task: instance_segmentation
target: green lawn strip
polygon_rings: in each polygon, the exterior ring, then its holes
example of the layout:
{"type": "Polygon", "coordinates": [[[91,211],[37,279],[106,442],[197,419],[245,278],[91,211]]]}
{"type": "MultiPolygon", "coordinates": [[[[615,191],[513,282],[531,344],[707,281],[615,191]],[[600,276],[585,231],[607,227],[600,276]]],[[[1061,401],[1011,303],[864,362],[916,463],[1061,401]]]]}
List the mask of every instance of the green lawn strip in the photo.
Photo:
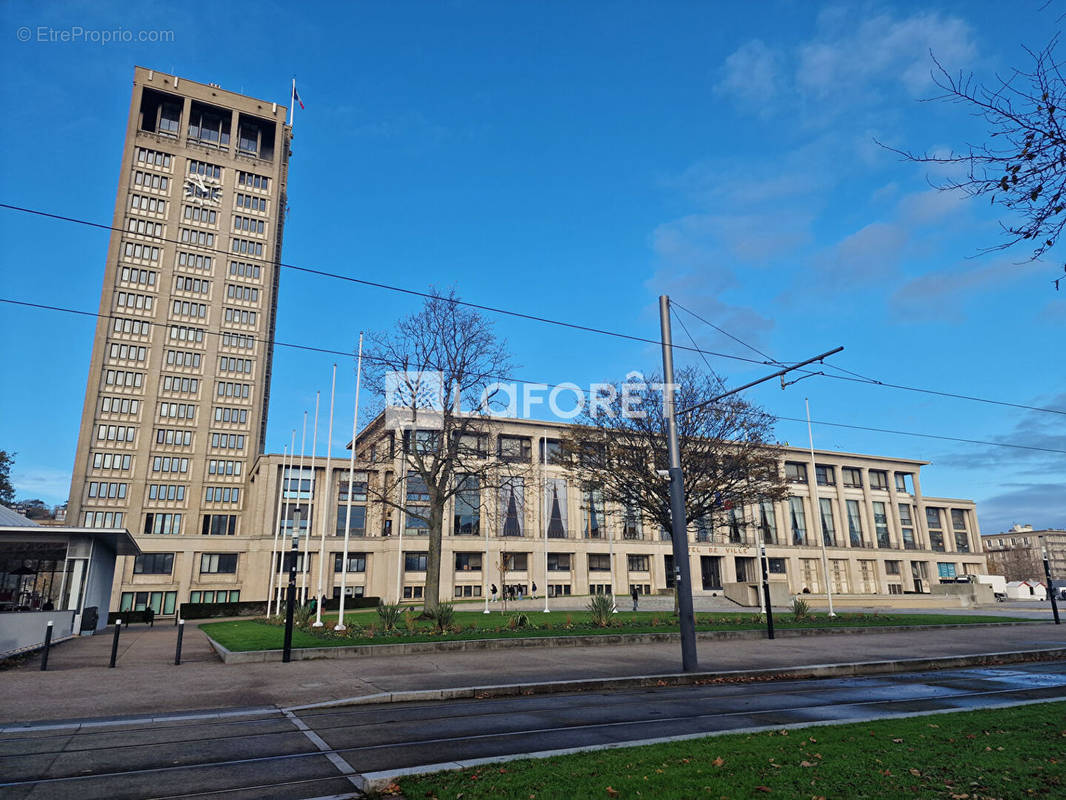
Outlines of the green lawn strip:
{"type": "Polygon", "coordinates": [[[649,746],[589,752],[548,759],[530,759],[401,779],[398,786],[407,798],[487,800],[502,798],[549,800],[652,798],[656,799],[783,797],[792,798],[948,798],[952,799],[1066,797],[1066,702],[1025,706],[749,734],[735,734],[649,746]]]}
{"type": "MultiPolygon", "coordinates": [[[[382,633],[376,613],[345,617],[350,629],[344,635],[333,633],[336,614],[323,615],[324,626],[319,634],[296,628],[292,646],[299,648],[516,638],[535,638],[592,635],[664,633],[677,633],[677,623],[669,614],[650,612],[623,612],[612,616],[612,625],[606,628],[593,626],[589,612],[559,612],[546,614],[524,612],[533,626],[513,629],[507,625],[511,616],[498,613],[456,612],[454,623],[461,630],[442,634],[434,633],[431,622],[413,619],[413,629],[408,631],[402,621],[399,631],[387,636],[382,633]],[[367,633],[370,624],[377,628],[373,637],[367,633]]],[[[863,614],[841,614],[834,619],[820,614],[799,623],[790,616],[777,618],[777,626],[782,629],[902,625],[910,626],[919,625],[996,623],[1020,621],[1002,617],[918,614],[881,615],[863,614]]],[[[230,651],[250,651],[282,648],[283,627],[251,619],[201,624],[201,629],[230,651]]],[[[698,631],[727,631],[762,630],[766,626],[753,614],[708,613],[696,615],[698,631]]]]}

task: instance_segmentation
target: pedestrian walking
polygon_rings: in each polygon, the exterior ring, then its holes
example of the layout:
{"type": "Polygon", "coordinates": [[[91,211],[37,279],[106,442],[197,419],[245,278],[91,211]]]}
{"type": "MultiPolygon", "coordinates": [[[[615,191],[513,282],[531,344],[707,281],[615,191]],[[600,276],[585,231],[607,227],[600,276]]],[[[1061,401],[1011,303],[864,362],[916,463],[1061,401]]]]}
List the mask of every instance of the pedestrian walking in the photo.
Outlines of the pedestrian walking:
{"type": "Polygon", "coordinates": [[[498,590],[496,585],[492,583],[490,593],[491,591],[491,602],[496,602],[497,598],[498,590]]]}
{"type": "Polygon", "coordinates": [[[535,599],[536,597],[537,589],[537,585],[533,581],[531,588],[531,599],[535,599]]]}
{"type": "Polygon", "coordinates": [[[631,585],[630,593],[632,601],[633,606],[633,610],[635,613],[638,609],[638,604],[639,594],[638,589],[636,585],[631,585]]]}

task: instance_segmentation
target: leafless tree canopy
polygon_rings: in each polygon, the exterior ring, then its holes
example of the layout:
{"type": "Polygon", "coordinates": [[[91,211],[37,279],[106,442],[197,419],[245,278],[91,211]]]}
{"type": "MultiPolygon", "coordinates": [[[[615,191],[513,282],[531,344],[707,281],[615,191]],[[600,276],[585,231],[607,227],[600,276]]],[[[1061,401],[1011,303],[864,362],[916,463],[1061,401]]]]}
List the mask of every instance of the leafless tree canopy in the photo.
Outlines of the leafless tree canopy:
{"type": "MultiPolygon", "coordinates": [[[[403,509],[408,517],[421,521],[426,528],[428,554],[424,604],[429,611],[439,604],[442,535],[446,502],[465,487],[483,490],[498,485],[511,466],[495,457],[493,427],[488,415],[494,396],[493,386],[512,369],[506,343],[497,338],[490,320],[456,302],[455,292],[443,294],[434,292],[419,312],[400,320],[391,331],[370,335],[368,386],[379,397],[385,397],[387,373],[405,373],[400,391],[389,400],[406,420],[402,434],[395,444],[399,467],[395,472],[383,471],[381,482],[372,483],[368,491],[385,505],[403,509]],[[443,389],[442,404],[425,394],[438,378],[443,389]],[[422,495],[418,502],[408,502],[407,494],[422,495]]],[[[370,432],[379,445],[394,432],[383,427],[370,432]]],[[[366,449],[376,441],[361,441],[359,447],[366,449]]],[[[378,453],[387,453],[387,447],[379,446],[378,453]]]]}
{"type": "MultiPolygon", "coordinates": [[[[1032,248],[1031,258],[1036,261],[1059,241],[1066,222],[1066,137],[1061,121],[1066,109],[1066,81],[1055,56],[1057,36],[1041,51],[1027,50],[1033,62],[1030,71],[1016,70],[990,87],[978,82],[971,73],[952,74],[934,57],[934,80],[943,93],[930,99],[960,103],[987,124],[989,143],[968,145],[964,152],[952,152],[946,155],[922,154],[889,148],[915,163],[964,166],[967,177],[934,182],[937,189],[962,192],[971,197],[987,197],[1010,213],[1001,224],[1005,239],[984,251],[1006,250],[1022,243],[1032,248]]],[[[1058,287],[1063,277],[1053,282],[1058,287]]]]}
{"type": "MultiPolygon", "coordinates": [[[[779,469],[778,452],[771,440],[774,417],[736,396],[678,417],[678,431],[685,492],[686,524],[727,508],[740,508],[759,501],[781,499],[788,493],[779,469]]],[[[628,383],[629,396],[640,400],[628,404],[643,411],[646,416],[633,418],[622,415],[626,384],[615,385],[615,397],[606,403],[612,413],[583,414],[577,426],[561,441],[562,461],[572,469],[576,478],[601,490],[605,500],[638,509],[665,529],[670,529],[669,482],[657,472],[667,468],[666,425],[659,378],[651,377],[644,383],[628,383]]],[[[677,409],[687,409],[724,391],[721,378],[691,367],[678,370],[677,409]]]]}

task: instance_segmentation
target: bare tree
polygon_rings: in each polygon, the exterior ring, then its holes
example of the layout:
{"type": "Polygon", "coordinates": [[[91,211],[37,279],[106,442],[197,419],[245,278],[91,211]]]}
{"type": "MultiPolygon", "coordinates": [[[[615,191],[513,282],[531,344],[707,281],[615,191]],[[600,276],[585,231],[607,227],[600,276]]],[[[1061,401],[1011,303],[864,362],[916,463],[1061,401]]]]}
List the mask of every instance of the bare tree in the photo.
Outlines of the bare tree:
{"type": "Polygon", "coordinates": [[[490,413],[499,391],[497,385],[512,368],[506,343],[497,338],[490,320],[460,304],[454,290],[444,294],[434,291],[419,312],[400,320],[392,331],[370,335],[368,385],[385,395],[387,389],[385,423],[371,431],[369,439],[359,441],[363,450],[398,432],[400,440],[395,445],[399,469],[392,473],[381,470],[381,480],[367,488],[372,496],[387,506],[402,509],[407,519],[426,529],[428,550],[424,603],[426,613],[435,610],[440,601],[440,571],[445,508],[449,500],[462,492],[472,496],[498,485],[515,467],[495,446],[490,413]]]}
{"type": "MultiPolygon", "coordinates": [[[[968,145],[964,151],[941,154],[919,153],[888,147],[910,161],[929,165],[956,166],[965,169],[965,177],[934,181],[936,188],[946,191],[959,191],[970,197],[987,197],[1008,212],[1008,220],[1000,222],[1005,239],[982,252],[1005,250],[1021,244],[1031,248],[1031,260],[1038,260],[1058,242],[1066,225],[1066,135],[1061,118],[1066,111],[1066,80],[1055,57],[1056,37],[1040,51],[1026,50],[1033,62],[1029,71],[1015,69],[1008,77],[997,77],[993,86],[985,86],[970,73],[951,74],[934,56],[934,81],[943,93],[931,99],[962,104],[986,123],[989,143],[968,145]]],[[[1057,290],[1066,276],[1053,280],[1057,290]]]]}
{"type": "MultiPolygon", "coordinates": [[[[561,440],[561,462],[567,465],[586,488],[600,491],[604,500],[638,512],[670,531],[669,481],[660,473],[667,468],[666,426],[661,386],[654,376],[647,383],[634,381],[613,385],[583,412],[577,425],[561,440]]],[[[788,493],[780,469],[777,449],[771,440],[774,418],[758,407],[735,396],[677,417],[681,464],[684,476],[686,525],[732,508],[738,512],[737,525],[743,525],[742,508],[762,501],[782,499],[788,493]]],[[[687,409],[724,391],[721,378],[690,367],[677,370],[677,409],[687,409]]]]}

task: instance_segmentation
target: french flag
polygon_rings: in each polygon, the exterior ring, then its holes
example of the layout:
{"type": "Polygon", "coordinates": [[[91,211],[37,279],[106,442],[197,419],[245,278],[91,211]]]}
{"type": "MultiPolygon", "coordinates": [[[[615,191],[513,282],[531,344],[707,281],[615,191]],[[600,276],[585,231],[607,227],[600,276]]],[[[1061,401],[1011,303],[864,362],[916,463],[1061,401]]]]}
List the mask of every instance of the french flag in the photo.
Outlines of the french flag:
{"type": "Polygon", "coordinates": [[[305,108],[303,103],[294,84],[293,87],[293,99],[295,103],[298,103],[302,111],[305,108]]]}

